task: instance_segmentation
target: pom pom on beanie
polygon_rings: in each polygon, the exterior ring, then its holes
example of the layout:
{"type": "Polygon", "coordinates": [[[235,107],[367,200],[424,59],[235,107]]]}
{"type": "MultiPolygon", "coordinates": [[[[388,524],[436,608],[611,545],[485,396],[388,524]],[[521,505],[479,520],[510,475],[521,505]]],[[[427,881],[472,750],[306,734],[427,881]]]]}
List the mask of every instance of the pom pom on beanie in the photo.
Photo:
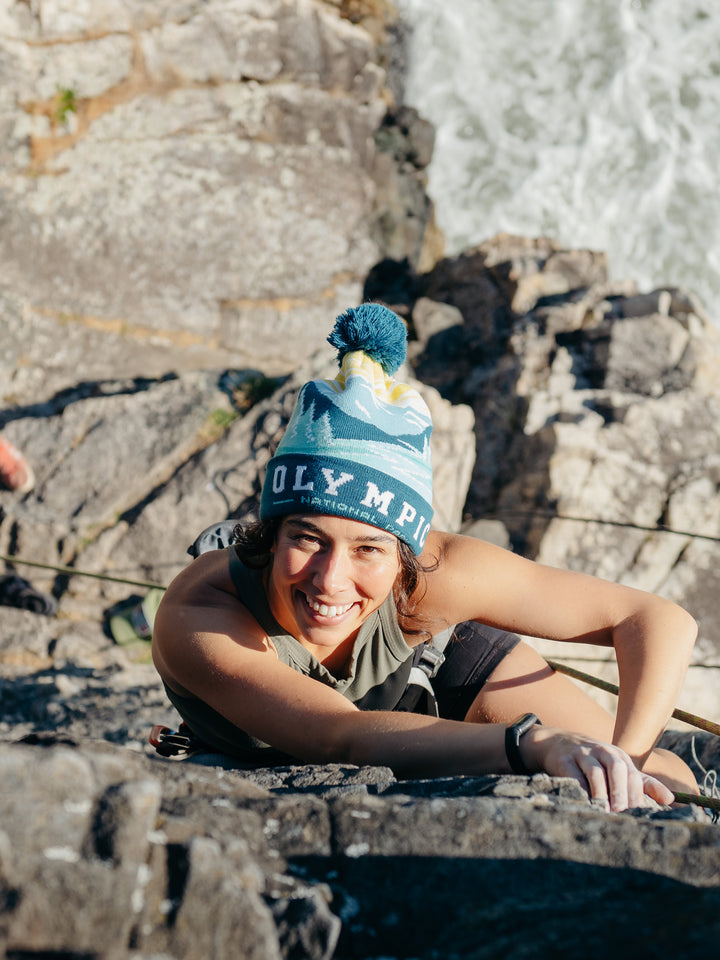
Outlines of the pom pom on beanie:
{"type": "Polygon", "coordinates": [[[383,305],[375,303],[367,303],[355,308],[350,308],[337,318],[334,329],[327,339],[330,344],[338,349],[338,363],[340,364],[347,353],[360,350],[380,365],[387,375],[392,376],[400,367],[405,360],[407,347],[407,334],[404,324],[396,314],[383,305]]]}

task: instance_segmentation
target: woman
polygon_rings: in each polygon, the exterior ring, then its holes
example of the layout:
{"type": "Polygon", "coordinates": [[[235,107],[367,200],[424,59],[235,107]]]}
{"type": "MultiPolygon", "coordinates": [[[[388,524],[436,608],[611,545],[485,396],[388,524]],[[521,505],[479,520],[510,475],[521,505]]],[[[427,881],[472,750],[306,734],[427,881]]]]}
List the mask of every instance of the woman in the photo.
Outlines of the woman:
{"type": "Polygon", "coordinates": [[[340,372],[335,380],[305,383],[283,440],[267,468],[259,525],[241,533],[239,544],[201,555],[173,581],[160,607],[153,632],[153,658],[171,700],[193,732],[211,748],[244,758],[289,756],[304,761],[388,765],[401,776],[543,771],[573,778],[616,811],[642,804],[646,795],[665,805],[673,800],[671,789],[696,789],[690,771],[677,756],[653,748],[674,707],[696,635],[696,624],[685,611],[665,599],[591,577],[544,567],[482,541],[430,530],[432,491],[429,440],[432,427],[428,409],[416,391],[390,379],[405,358],[405,328],[397,316],[379,304],[365,304],[340,316],[328,342],[339,349],[340,372]],[[571,682],[553,672],[539,655],[509,632],[614,646],[619,667],[620,693],[615,720],[571,682]],[[455,628],[435,680],[440,717],[408,712],[405,691],[411,665],[427,640],[455,628]]]}

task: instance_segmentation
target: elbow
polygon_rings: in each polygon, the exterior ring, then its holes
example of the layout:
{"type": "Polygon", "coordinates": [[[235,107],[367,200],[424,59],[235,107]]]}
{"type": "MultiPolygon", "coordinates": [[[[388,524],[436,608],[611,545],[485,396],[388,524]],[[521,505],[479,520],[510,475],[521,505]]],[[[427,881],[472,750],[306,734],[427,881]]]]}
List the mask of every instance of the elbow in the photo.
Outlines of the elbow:
{"type": "Polygon", "coordinates": [[[359,766],[369,761],[360,759],[353,714],[344,712],[330,721],[324,718],[322,728],[311,737],[304,736],[301,744],[293,743],[290,753],[305,763],[328,764],[350,764],[359,766]]]}
{"type": "Polygon", "coordinates": [[[677,629],[678,634],[686,643],[691,651],[696,641],[699,628],[696,620],[688,611],[673,602],[672,607],[678,624],[677,629]]]}
{"type": "Polygon", "coordinates": [[[362,712],[355,708],[350,712],[345,712],[338,717],[323,745],[324,761],[361,767],[378,765],[385,762],[382,749],[379,745],[372,711],[362,712]]]}
{"type": "Polygon", "coordinates": [[[697,621],[688,613],[685,611],[683,611],[686,615],[688,621],[688,625],[691,636],[690,637],[690,643],[691,647],[694,646],[698,636],[699,628],[697,621]]]}
{"type": "Polygon", "coordinates": [[[699,630],[699,626],[697,622],[686,610],[682,611],[685,616],[687,633],[688,655],[689,656],[693,649],[697,639],[699,630]]]}
{"type": "Polygon", "coordinates": [[[366,765],[369,761],[363,754],[361,742],[363,738],[358,737],[358,731],[355,714],[354,713],[344,713],[333,725],[325,744],[326,762],[330,762],[360,766],[366,765]]]}
{"type": "Polygon", "coordinates": [[[677,658],[689,660],[698,635],[698,624],[690,613],[673,601],[659,596],[648,594],[646,602],[613,630],[612,642],[618,656],[635,650],[638,639],[643,638],[654,648],[677,658]]]}
{"type": "Polygon", "coordinates": [[[698,636],[698,623],[690,613],[672,601],[666,600],[666,615],[669,622],[674,640],[677,645],[685,649],[688,661],[698,636]]]}

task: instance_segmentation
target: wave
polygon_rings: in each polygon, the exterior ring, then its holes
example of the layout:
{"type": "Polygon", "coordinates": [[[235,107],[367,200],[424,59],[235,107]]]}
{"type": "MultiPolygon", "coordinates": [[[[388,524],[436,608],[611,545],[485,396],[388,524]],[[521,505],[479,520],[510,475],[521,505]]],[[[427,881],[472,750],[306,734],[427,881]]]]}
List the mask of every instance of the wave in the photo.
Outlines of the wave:
{"type": "Polygon", "coordinates": [[[451,254],[503,231],[531,236],[548,235],[573,248],[585,247],[606,251],[612,280],[635,279],[641,289],[674,285],[696,293],[716,323],[720,318],[720,197],[715,174],[720,141],[720,8],[693,0],[540,0],[511,6],[504,0],[400,0],[400,9],[411,29],[406,100],[436,125],[436,152],[429,173],[429,190],[451,254]]]}

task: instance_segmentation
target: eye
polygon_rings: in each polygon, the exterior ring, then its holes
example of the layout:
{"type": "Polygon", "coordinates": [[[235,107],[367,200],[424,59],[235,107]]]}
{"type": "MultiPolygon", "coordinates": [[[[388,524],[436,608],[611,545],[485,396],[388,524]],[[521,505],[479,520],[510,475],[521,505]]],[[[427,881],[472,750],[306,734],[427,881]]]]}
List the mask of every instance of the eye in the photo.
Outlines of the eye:
{"type": "Polygon", "coordinates": [[[358,548],[360,553],[365,556],[376,556],[383,555],[386,551],[382,547],[372,544],[363,544],[358,548]]]}
{"type": "Polygon", "coordinates": [[[299,533],[291,536],[291,541],[301,545],[309,545],[314,546],[318,544],[319,542],[318,538],[308,533],[299,533]]]}

